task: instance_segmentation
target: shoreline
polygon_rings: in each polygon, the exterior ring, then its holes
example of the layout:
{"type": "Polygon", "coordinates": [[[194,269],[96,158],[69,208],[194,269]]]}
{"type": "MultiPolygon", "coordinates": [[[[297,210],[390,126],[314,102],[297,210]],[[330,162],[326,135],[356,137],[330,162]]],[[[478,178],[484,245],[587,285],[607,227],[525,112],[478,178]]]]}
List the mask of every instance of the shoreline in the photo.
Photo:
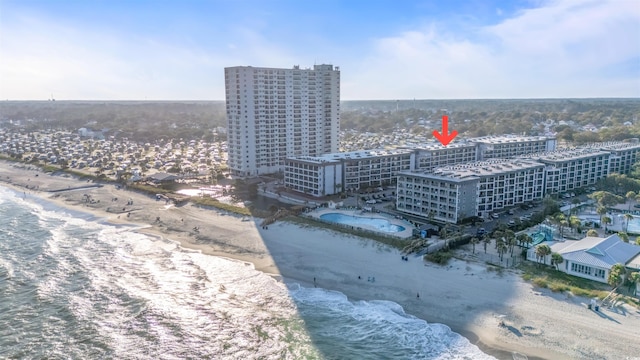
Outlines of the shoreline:
{"type": "Polygon", "coordinates": [[[564,359],[580,357],[624,358],[640,352],[640,347],[633,340],[640,336],[640,314],[633,312],[624,314],[606,313],[620,324],[592,316],[580,305],[587,300],[551,292],[545,289],[535,289],[508,269],[500,275],[488,272],[485,265],[471,261],[455,260],[447,267],[432,265],[413,255],[408,263],[399,261],[400,252],[370,240],[328,230],[298,225],[280,221],[270,226],[268,230],[260,229],[257,218],[242,222],[242,217],[187,205],[180,207],[170,206],[144,195],[107,185],[74,191],[47,192],[47,188],[63,188],[81,185],[81,180],[45,174],[18,162],[24,169],[15,168],[12,163],[0,161],[3,176],[0,185],[26,194],[25,185],[34,186],[39,190],[29,189],[30,195],[72,211],[80,211],[108,224],[116,226],[134,226],[134,231],[176,242],[185,249],[200,251],[205,254],[253,264],[254,268],[286,284],[294,282],[306,287],[314,286],[312,279],[317,276],[319,287],[342,292],[352,301],[377,299],[393,301],[402,306],[406,313],[431,323],[441,323],[463,336],[482,351],[499,359],[512,359],[512,352],[524,353],[531,359],[564,359]],[[511,330],[498,327],[496,314],[507,314],[511,330]],[[129,211],[115,213],[104,210],[115,206],[127,208],[129,199],[135,204],[129,211]],[[367,277],[365,272],[376,276],[375,285],[359,280],[357,276],[367,277]],[[89,195],[99,203],[83,202],[83,192],[89,195]],[[417,300],[416,291],[422,296],[417,300]]]}

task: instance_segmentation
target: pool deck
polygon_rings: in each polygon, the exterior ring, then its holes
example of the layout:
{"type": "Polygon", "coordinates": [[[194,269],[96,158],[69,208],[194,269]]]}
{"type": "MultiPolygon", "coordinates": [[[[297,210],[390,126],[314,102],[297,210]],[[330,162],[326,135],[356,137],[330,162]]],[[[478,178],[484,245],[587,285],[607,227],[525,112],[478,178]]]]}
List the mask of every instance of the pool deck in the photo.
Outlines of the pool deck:
{"type": "Polygon", "coordinates": [[[401,226],[405,228],[405,230],[398,232],[385,232],[377,230],[375,227],[371,227],[364,225],[358,225],[357,227],[384,235],[392,236],[405,239],[413,236],[413,232],[414,226],[407,221],[393,217],[389,215],[385,214],[359,210],[336,209],[326,208],[319,208],[307,214],[319,220],[321,215],[332,213],[338,213],[352,216],[368,218],[383,219],[389,221],[391,224],[401,226]]]}

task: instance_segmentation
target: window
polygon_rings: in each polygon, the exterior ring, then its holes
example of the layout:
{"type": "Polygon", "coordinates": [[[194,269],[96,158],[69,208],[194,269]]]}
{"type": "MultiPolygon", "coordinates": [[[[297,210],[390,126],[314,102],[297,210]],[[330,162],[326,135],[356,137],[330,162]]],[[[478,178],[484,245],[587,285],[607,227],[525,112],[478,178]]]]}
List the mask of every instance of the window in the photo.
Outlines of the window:
{"type": "Polygon", "coordinates": [[[595,269],[594,277],[599,277],[604,279],[605,277],[605,270],[601,269],[595,269]]]}
{"type": "MultiPolygon", "coordinates": [[[[573,272],[582,273],[588,275],[592,275],[592,272],[593,268],[591,267],[579,264],[572,263],[571,266],[572,273],[573,272]]],[[[604,278],[604,275],[602,275],[602,278],[604,278]]]]}

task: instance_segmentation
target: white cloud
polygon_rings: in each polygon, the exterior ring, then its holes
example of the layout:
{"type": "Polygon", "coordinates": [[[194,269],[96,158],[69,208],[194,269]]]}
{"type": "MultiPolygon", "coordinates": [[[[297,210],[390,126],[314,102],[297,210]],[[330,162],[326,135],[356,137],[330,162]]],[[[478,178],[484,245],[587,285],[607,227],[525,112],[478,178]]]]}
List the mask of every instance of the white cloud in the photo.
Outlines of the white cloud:
{"type": "Polygon", "coordinates": [[[640,59],[640,8],[635,1],[569,1],[552,2],[542,7],[523,11],[496,25],[478,29],[473,39],[456,37],[452,31],[442,30],[444,26],[431,25],[424,30],[407,32],[375,41],[373,50],[351,74],[344,73],[343,92],[344,98],[361,99],[378,99],[399,98],[476,98],[640,96],[640,64],[624,76],[611,77],[611,69],[640,59]]]}
{"type": "Polygon", "coordinates": [[[120,99],[124,100],[145,99],[193,99],[197,100],[224,99],[224,66],[260,64],[264,66],[279,66],[298,63],[285,48],[270,42],[258,33],[249,29],[235,29],[241,35],[231,43],[235,45],[228,48],[205,49],[193,44],[174,44],[161,39],[148,38],[137,35],[102,29],[79,29],[42,18],[23,18],[16,19],[10,24],[3,24],[0,45],[0,99],[47,99],[51,94],[58,99],[120,99]]]}
{"type": "Polygon", "coordinates": [[[339,37],[326,37],[322,34],[304,35],[305,43],[279,43],[280,38],[267,38],[266,22],[236,22],[230,28],[221,23],[215,30],[224,36],[204,41],[193,33],[188,34],[189,41],[179,42],[161,34],[151,38],[117,29],[71,25],[37,14],[15,16],[0,23],[0,99],[47,99],[52,92],[57,99],[224,99],[224,67],[242,65],[274,67],[306,66],[325,61],[342,67],[342,99],[465,98],[640,96],[640,8],[635,0],[563,0],[544,3],[538,8],[523,10],[497,24],[478,28],[472,34],[467,31],[476,21],[458,25],[454,23],[432,23],[419,28],[357,45],[357,49],[369,49],[357,53],[354,44],[342,44],[339,37]]]}

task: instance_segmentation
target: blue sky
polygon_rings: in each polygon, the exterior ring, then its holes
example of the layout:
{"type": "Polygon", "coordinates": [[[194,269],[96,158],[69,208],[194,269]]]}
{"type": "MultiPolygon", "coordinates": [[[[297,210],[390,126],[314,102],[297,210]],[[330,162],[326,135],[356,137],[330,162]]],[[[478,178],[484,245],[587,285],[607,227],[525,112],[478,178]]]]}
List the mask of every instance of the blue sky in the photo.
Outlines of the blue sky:
{"type": "Polygon", "coordinates": [[[640,0],[526,0],[410,1],[347,0],[305,1],[272,0],[148,1],[58,1],[0,0],[0,99],[21,100],[44,100],[51,96],[63,100],[224,100],[224,67],[243,65],[286,68],[324,63],[340,66],[342,100],[375,99],[547,98],[568,97],[640,97],[640,0]]]}

